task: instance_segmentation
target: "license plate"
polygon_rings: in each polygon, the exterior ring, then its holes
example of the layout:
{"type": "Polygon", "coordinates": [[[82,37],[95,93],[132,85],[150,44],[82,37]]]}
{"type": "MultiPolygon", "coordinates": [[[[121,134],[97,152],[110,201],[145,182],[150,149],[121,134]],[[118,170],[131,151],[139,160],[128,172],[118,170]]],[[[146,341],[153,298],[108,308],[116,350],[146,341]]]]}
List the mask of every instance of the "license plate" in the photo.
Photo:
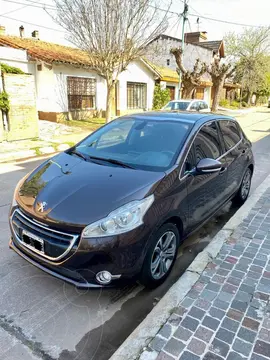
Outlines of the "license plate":
{"type": "Polygon", "coordinates": [[[22,233],[22,242],[28,247],[35,251],[40,251],[38,252],[44,253],[44,240],[39,237],[31,233],[26,230],[23,230],[22,233]]]}

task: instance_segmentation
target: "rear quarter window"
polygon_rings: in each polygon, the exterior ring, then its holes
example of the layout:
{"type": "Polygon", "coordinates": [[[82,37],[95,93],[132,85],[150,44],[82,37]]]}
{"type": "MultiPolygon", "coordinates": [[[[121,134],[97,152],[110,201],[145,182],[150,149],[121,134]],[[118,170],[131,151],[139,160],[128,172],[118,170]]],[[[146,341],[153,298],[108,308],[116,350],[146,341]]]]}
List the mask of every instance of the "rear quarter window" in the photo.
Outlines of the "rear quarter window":
{"type": "Polygon", "coordinates": [[[228,151],[236,145],[240,141],[242,137],[238,126],[236,122],[228,120],[220,120],[219,122],[221,133],[223,137],[226,151],[228,151]]]}

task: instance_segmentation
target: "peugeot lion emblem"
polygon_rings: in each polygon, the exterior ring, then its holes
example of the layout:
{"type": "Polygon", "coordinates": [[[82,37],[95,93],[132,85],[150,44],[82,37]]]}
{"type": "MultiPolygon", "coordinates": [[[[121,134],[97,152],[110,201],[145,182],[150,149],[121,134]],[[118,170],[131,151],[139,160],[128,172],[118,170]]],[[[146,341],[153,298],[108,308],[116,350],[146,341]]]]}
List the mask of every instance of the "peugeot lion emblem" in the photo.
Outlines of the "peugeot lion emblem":
{"type": "Polygon", "coordinates": [[[38,203],[38,210],[37,208],[38,212],[44,212],[45,208],[47,205],[47,204],[45,201],[43,202],[38,203]]]}

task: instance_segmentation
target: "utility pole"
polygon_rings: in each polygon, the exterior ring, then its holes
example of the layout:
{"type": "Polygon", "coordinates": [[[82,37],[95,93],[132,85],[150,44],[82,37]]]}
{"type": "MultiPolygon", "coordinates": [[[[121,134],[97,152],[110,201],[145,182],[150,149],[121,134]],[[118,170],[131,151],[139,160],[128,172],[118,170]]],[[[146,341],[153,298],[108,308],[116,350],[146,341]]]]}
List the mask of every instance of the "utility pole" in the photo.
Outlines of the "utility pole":
{"type": "MultiPolygon", "coordinates": [[[[187,16],[188,12],[188,7],[187,0],[184,0],[184,10],[182,14],[182,29],[181,46],[182,54],[181,56],[183,57],[184,48],[185,32],[185,23],[188,18],[187,16]]],[[[179,86],[178,95],[178,99],[181,99],[181,88],[182,84],[181,77],[181,71],[179,68],[179,86]]]]}

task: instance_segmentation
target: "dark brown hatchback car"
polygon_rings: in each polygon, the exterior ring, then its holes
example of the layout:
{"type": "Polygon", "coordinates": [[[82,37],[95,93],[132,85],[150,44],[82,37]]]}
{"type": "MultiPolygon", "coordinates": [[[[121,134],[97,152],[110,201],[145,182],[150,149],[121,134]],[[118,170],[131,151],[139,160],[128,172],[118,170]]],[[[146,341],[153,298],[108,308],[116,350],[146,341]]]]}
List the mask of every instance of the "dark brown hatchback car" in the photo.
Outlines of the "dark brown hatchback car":
{"type": "Polygon", "coordinates": [[[29,262],[46,272],[80,287],[93,287],[106,286],[116,283],[119,279],[136,278],[149,287],[157,286],[165,280],[171,270],[177,255],[177,249],[183,240],[205,222],[227,202],[232,199],[240,204],[246,200],[249,193],[254,166],[251,144],[234,118],[216,115],[184,113],[151,112],[119,118],[96,131],[75,146],[45,162],[21,180],[16,188],[10,214],[11,239],[10,247],[29,262]]]}

